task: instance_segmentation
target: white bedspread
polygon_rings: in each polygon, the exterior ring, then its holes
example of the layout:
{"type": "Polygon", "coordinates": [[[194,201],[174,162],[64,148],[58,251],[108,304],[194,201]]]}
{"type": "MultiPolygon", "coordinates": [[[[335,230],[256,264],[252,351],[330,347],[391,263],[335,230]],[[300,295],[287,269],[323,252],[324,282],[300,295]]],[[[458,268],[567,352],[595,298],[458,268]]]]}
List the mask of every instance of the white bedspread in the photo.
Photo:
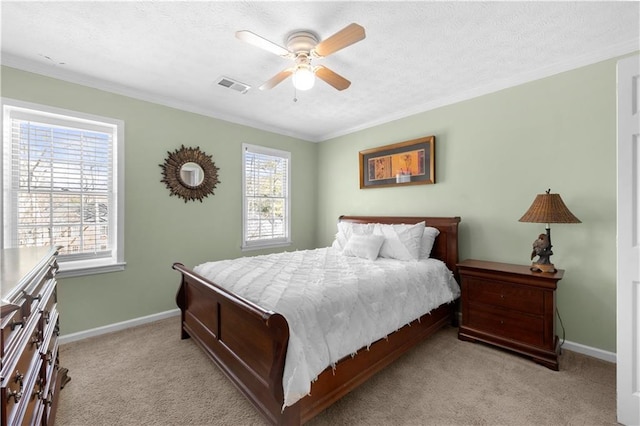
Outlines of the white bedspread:
{"type": "Polygon", "coordinates": [[[311,383],[327,366],[333,366],[342,358],[382,338],[442,304],[450,302],[459,296],[460,288],[445,264],[438,260],[403,261],[379,258],[374,261],[342,255],[339,251],[329,247],[313,250],[289,252],[204,263],[194,268],[195,272],[223,287],[267,309],[282,314],[288,322],[290,336],[283,380],[284,406],[292,405],[310,392],[311,383]]]}

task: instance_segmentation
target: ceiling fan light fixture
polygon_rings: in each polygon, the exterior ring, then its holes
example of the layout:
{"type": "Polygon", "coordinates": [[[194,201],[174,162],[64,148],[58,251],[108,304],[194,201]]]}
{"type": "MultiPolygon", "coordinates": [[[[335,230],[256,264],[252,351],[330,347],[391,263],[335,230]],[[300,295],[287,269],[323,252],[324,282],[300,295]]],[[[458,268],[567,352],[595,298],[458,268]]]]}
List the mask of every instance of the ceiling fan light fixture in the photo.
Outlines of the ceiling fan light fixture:
{"type": "Polygon", "coordinates": [[[292,32],[287,39],[286,48],[283,47],[249,31],[244,30],[236,32],[236,37],[241,40],[285,58],[294,60],[295,65],[281,71],[259,87],[260,91],[271,89],[290,76],[296,90],[305,91],[314,87],[316,75],[321,80],[338,90],[345,90],[350,86],[351,82],[323,65],[311,66],[311,59],[316,58],[323,58],[347,47],[365,38],[365,29],[358,24],[352,23],[319,43],[319,37],[313,32],[305,30],[292,32]]]}
{"type": "Polygon", "coordinates": [[[305,91],[310,89],[314,86],[315,80],[315,74],[313,71],[312,67],[306,64],[302,64],[297,66],[293,74],[292,79],[294,87],[298,90],[305,91]]]}

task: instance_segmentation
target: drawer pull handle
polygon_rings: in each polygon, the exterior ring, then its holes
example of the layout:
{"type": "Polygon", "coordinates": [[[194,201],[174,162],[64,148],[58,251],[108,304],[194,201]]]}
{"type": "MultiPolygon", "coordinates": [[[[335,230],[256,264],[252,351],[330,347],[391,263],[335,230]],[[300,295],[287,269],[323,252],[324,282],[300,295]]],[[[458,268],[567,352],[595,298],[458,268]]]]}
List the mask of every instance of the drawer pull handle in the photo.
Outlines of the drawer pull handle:
{"type": "Polygon", "coordinates": [[[30,301],[32,302],[41,300],[42,296],[41,294],[40,294],[36,296],[30,296],[28,292],[24,290],[22,290],[23,295],[28,299],[32,300],[30,301]]]}
{"type": "Polygon", "coordinates": [[[22,388],[23,385],[24,375],[20,373],[16,369],[16,375],[14,381],[15,383],[19,383],[21,388],[22,388]]]}
{"type": "Polygon", "coordinates": [[[19,384],[19,389],[20,390],[16,391],[10,388],[8,388],[7,394],[7,400],[9,400],[12,396],[16,402],[14,403],[18,403],[22,397],[23,393],[23,383],[24,375],[16,371],[16,373],[14,381],[15,383],[19,384]]]}
{"type": "Polygon", "coordinates": [[[41,343],[42,343],[42,340],[40,336],[40,332],[38,331],[37,330],[31,338],[30,341],[31,344],[35,344],[37,348],[39,348],[41,343]]]}
{"type": "Polygon", "coordinates": [[[49,389],[48,396],[46,399],[43,399],[43,404],[45,404],[47,406],[51,406],[53,401],[53,391],[49,389]]]}
{"type": "Polygon", "coordinates": [[[36,385],[37,385],[39,389],[38,390],[34,390],[34,395],[36,398],[36,399],[40,400],[44,399],[43,387],[44,381],[41,377],[37,382],[36,385]]]}
{"type": "Polygon", "coordinates": [[[21,400],[23,392],[21,387],[19,391],[12,390],[11,388],[8,388],[7,394],[7,400],[9,400],[13,397],[15,401],[16,404],[21,400]]]}
{"type": "Polygon", "coordinates": [[[13,331],[19,326],[23,326],[25,322],[25,318],[23,318],[22,321],[18,321],[12,320],[11,324],[10,325],[11,331],[13,331]]]}
{"type": "Polygon", "coordinates": [[[53,361],[53,354],[51,350],[48,350],[45,357],[45,361],[50,365],[52,365],[53,361]]]}
{"type": "Polygon", "coordinates": [[[43,314],[43,318],[46,324],[48,324],[50,319],[50,312],[48,311],[44,311],[43,314]]]}
{"type": "Polygon", "coordinates": [[[43,390],[41,389],[37,390],[34,390],[34,397],[39,400],[42,400],[43,398],[43,390]]]}

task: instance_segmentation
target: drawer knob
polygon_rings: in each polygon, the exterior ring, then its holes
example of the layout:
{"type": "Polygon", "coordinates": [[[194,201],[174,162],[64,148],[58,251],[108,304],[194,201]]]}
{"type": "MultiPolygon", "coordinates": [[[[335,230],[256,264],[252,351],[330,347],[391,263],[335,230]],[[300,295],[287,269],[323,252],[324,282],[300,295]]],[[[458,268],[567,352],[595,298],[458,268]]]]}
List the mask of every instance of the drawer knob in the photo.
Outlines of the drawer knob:
{"type": "Polygon", "coordinates": [[[500,320],[500,323],[503,324],[504,324],[504,320],[500,320]]]}
{"type": "Polygon", "coordinates": [[[500,298],[501,296],[501,299],[504,299],[504,294],[501,294],[500,298]]]}

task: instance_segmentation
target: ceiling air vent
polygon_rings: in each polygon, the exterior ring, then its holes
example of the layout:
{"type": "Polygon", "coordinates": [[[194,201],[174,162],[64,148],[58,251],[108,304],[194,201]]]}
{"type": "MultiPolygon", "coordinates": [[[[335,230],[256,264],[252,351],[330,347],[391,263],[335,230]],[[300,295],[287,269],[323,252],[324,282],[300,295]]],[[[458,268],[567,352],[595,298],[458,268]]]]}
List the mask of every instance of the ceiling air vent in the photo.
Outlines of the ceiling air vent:
{"type": "Polygon", "coordinates": [[[251,87],[245,84],[234,80],[227,77],[220,77],[217,82],[218,85],[234,90],[243,94],[247,93],[247,92],[251,87]]]}

